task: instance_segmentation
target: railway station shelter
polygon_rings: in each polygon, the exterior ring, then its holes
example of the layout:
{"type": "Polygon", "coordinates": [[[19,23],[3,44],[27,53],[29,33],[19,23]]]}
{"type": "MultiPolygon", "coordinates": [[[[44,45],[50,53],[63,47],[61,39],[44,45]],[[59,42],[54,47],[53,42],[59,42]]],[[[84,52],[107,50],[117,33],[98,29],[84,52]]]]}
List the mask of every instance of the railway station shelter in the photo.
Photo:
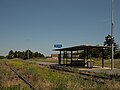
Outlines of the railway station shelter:
{"type": "Polygon", "coordinates": [[[110,46],[99,46],[85,45],[80,45],[71,47],[64,48],[54,49],[54,51],[59,51],[58,59],[58,63],[59,65],[63,65],[78,66],[85,66],[86,62],[89,58],[89,54],[88,56],[89,51],[95,48],[97,49],[101,49],[102,51],[102,56],[101,54],[102,58],[102,61],[101,59],[102,65],[102,69],[104,66],[104,49],[111,48],[110,46]],[[82,59],[79,58],[79,56],[81,52],[82,50],[84,54],[82,55],[84,55],[82,59]]]}

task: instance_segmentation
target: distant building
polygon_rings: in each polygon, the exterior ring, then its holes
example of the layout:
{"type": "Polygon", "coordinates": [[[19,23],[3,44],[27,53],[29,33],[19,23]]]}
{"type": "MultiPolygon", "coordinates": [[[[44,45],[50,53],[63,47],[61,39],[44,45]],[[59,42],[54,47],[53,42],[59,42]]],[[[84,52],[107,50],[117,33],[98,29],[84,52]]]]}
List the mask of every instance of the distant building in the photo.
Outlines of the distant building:
{"type": "Polygon", "coordinates": [[[55,60],[58,60],[58,54],[51,54],[51,58],[55,60]]]}

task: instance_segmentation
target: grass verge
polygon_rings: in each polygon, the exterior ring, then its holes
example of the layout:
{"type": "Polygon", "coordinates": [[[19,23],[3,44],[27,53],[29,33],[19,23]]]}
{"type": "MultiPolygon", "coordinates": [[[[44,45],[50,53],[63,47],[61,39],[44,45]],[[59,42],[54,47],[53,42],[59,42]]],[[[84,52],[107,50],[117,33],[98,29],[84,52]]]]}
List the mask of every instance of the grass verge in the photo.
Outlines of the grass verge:
{"type": "Polygon", "coordinates": [[[85,80],[81,78],[77,75],[65,74],[66,73],[53,72],[47,68],[42,68],[38,65],[32,64],[26,63],[28,62],[23,62],[19,60],[20,61],[13,60],[15,61],[11,60],[7,62],[13,67],[31,83],[37,90],[113,90],[120,89],[120,84],[119,82],[111,81],[105,81],[109,84],[105,84],[105,85],[94,82],[91,80],[85,80]]]}

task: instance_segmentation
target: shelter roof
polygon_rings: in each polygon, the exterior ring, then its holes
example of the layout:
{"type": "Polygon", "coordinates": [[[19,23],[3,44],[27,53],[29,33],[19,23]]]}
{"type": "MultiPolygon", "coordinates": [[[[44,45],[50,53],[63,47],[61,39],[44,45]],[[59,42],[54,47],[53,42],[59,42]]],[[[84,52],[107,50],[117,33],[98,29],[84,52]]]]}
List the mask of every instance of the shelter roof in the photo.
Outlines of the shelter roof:
{"type": "Polygon", "coordinates": [[[65,47],[67,48],[54,49],[54,51],[66,51],[64,50],[69,51],[82,50],[95,48],[102,48],[100,49],[104,48],[102,49],[107,48],[111,48],[111,46],[103,46],[95,45],[97,46],[91,45],[77,45],[79,46],[65,47]]]}

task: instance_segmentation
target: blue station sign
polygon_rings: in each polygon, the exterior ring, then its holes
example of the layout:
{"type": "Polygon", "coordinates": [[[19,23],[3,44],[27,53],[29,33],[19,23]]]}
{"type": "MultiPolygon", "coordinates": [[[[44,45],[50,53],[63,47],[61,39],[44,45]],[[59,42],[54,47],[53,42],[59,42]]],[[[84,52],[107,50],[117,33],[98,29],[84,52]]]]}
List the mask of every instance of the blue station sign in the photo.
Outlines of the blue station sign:
{"type": "Polygon", "coordinates": [[[62,46],[62,44],[55,44],[54,47],[57,48],[61,48],[62,46]]]}

